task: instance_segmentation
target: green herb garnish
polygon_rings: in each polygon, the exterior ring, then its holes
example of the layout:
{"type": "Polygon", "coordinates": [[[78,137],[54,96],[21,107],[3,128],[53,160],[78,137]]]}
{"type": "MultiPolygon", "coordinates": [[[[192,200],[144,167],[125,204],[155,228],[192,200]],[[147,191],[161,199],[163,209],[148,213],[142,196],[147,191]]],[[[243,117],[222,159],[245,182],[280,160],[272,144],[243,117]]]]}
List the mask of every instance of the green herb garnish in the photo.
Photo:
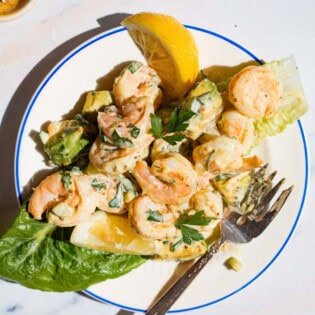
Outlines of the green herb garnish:
{"type": "Polygon", "coordinates": [[[151,123],[151,127],[150,131],[155,137],[160,138],[162,135],[162,122],[161,118],[156,115],[151,113],[150,116],[151,123]]]}
{"type": "Polygon", "coordinates": [[[147,216],[147,219],[148,221],[159,222],[163,223],[164,221],[164,219],[161,213],[157,211],[154,211],[150,209],[146,212],[147,216]]]}
{"type": "Polygon", "coordinates": [[[140,129],[135,126],[134,126],[132,130],[130,132],[131,136],[136,139],[139,135],[140,131],[140,129]]]}
{"type": "Polygon", "coordinates": [[[122,206],[123,196],[123,184],[121,183],[119,183],[117,188],[117,192],[115,196],[109,203],[109,207],[112,208],[120,208],[122,206]]]}
{"type": "Polygon", "coordinates": [[[112,138],[115,145],[119,148],[129,148],[134,147],[134,146],[133,142],[129,139],[124,137],[121,137],[117,131],[115,129],[112,135],[112,138]]]}
{"type": "Polygon", "coordinates": [[[170,246],[170,251],[173,252],[183,243],[183,238],[182,238],[175,243],[170,246]]]}
{"type": "Polygon", "coordinates": [[[196,114],[192,111],[190,110],[184,110],[182,109],[177,107],[172,113],[170,117],[170,120],[166,131],[167,133],[174,132],[182,131],[186,130],[189,125],[187,122],[190,118],[196,114]]]}
{"type": "Polygon", "coordinates": [[[183,238],[183,242],[189,245],[191,245],[193,242],[203,240],[204,238],[202,234],[195,229],[182,225],[180,229],[181,229],[182,236],[183,238]]]}
{"type": "Polygon", "coordinates": [[[162,138],[170,144],[172,145],[176,145],[176,143],[182,141],[185,137],[184,135],[179,133],[175,133],[175,134],[168,136],[163,136],[162,138]]]}
{"type": "Polygon", "coordinates": [[[177,108],[171,113],[171,115],[169,124],[166,131],[166,135],[163,135],[163,129],[162,122],[161,118],[153,114],[150,115],[151,122],[151,126],[150,132],[157,138],[161,138],[167,142],[172,145],[176,145],[176,143],[181,141],[186,137],[179,131],[183,131],[187,129],[188,125],[186,121],[196,114],[191,111],[187,111],[177,108]],[[167,133],[176,132],[171,135],[167,135],[167,133]]]}
{"type": "Polygon", "coordinates": [[[185,214],[181,217],[179,221],[175,224],[176,227],[181,230],[182,235],[183,239],[183,242],[190,245],[191,244],[195,241],[198,241],[204,239],[203,235],[198,231],[197,230],[187,226],[188,225],[205,226],[209,224],[212,220],[217,218],[211,217],[203,217],[204,211],[202,210],[196,212],[193,216],[189,217],[185,214]]]}
{"type": "Polygon", "coordinates": [[[97,189],[100,190],[107,187],[106,183],[99,183],[96,178],[94,178],[91,183],[91,185],[92,187],[97,189]]]}
{"type": "Polygon", "coordinates": [[[112,141],[103,134],[101,130],[99,132],[99,137],[101,141],[102,142],[108,144],[112,144],[112,141]]]}
{"type": "Polygon", "coordinates": [[[127,127],[129,128],[133,128],[132,129],[130,132],[132,137],[136,139],[138,136],[140,132],[140,129],[133,124],[134,123],[129,123],[127,127]]]}
{"type": "Polygon", "coordinates": [[[68,189],[69,187],[72,183],[71,174],[69,173],[62,173],[62,175],[61,180],[65,189],[68,189]]]}
{"type": "Polygon", "coordinates": [[[127,67],[129,71],[133,74],[134,73],[142,67],[144,65],[140,62],[133,62],[127,67]]]}
{"type": "Polygon", "coordinates": [[[209,224],[211,220],[215,219],[211,217],[204,217],[204,210],[198,210],[193,216],[189,217],[188,218],[187,214],[183,214],[183,215],[177,223],[175,223],[175,226],[178,228],[185,224],[188,225],[194,225],[205,226],[209,224]]]}
{"type": "Polygon", "coordinates": [[[222,173],[224,174],[220,174],[216,176],[215,175],[215,180],[218,181],[219,181],[231,178],[232,177],[236,175],[232,173],[222,173]]]}
{"type": "Polygon", "coordinates": [[[207,171],[209,166],[210,160],[212,156],[215,152],[215,150],[212,150],[209,154],[205,163],[205,168],[207,171]]]}

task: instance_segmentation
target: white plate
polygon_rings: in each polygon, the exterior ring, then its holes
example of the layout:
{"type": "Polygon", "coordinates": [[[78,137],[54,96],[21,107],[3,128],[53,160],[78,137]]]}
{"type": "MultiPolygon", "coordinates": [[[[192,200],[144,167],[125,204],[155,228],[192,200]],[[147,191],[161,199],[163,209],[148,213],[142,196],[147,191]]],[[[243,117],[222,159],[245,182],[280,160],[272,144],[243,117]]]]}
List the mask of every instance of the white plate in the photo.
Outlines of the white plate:
{"type": "MultiPolygon", "coordinates": [[[[286,176],[288,185],[294,184],[295,188],[286,205],[268,229],[257,239],[246,245],[229,247],[227,251],[219,253],[215,256],[172,308],[171,312],[187,311],[216,303],[232,295],[246,287],[265,271],[274,261],[283,249],[294,231],[304,203],[308,179],[308,164],[307,149],[301,123],[297,122],[289,127],[284,133],[263,143],[260,149],[262,155],[273,170],[278,170],[279,176],[286,176]],[[239,258],[244,266],[238,273],[226,269],[222,263],[232,254],[239,258]]],[[[144,60],[124,28],[118,28],[93,38],[77,48],[61,61],[51,72],[39,87],[27,109],[21,125],[16,147],[15,168],[16,191],[19,197],[38,182],[31,181],[38,172],[47,169],[42,156],[36,149],[36,144],[30,136],[33,130],[39,131],[43,123],[49,120],[59,120],[63,114],[68,113],[84,91],[96,89],[97,80],[107,74],[117,65],[130,60],[144,60]]],[[[143,311],[147,308],[163,286],[171,276],[176,266],[175,262],[149,261],[137,269],[122,277],[94,285],[84,292],[97,299],[129,310],[143,311]]],[[[195,38],[199,49],[201,68],[217,65],[232,66],[258,58],[237,43],[216,33],[195,27],[187,26],[195,38]]]]}

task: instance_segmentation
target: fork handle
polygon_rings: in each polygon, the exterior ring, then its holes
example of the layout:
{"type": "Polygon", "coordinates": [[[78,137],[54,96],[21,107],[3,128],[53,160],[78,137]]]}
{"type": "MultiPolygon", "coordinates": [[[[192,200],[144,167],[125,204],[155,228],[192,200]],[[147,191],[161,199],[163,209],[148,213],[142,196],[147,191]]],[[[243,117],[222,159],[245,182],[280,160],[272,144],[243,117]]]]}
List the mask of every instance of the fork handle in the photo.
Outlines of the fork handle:
{"type": "Polygon", "coordinates": [[[221,237],[216,243],[212,245],[204,255],[186,271],[186,273],[177,280],[166,292],[157,302],[150,306],[150,307],[146,313],[146,315],[160,315],[165,314],[176,301],[195,278],[207,263],[218,251],[223,242],[221,237]]]}

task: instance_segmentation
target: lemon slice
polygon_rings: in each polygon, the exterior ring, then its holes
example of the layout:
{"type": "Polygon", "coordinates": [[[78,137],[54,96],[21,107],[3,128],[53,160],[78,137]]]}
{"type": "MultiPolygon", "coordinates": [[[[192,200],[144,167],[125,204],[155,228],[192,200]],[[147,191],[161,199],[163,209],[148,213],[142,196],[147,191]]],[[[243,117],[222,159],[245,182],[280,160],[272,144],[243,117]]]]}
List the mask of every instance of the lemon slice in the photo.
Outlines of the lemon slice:
{"type": "Polygon", "coordinates": [[[162,86],[171,99],[180,99],[185,95],[195,81],[197,77],[199,69],[198,58],[198,51],[193,37],[189,31],[173,17],[161,14],[145,12],[133,15],[123,20],[121,24],[126,27],[133,40],[140,49],[146,60],[149,66],[156,70],[162,81],[162,86]]]}
{"type": "Polygon", "coordinates": [[[131,227],[127,215],[119,215],[109,214],[102,211],[97,211],[86,221],[77,225],[72,232],[70,242],[77,246],[117,253],[147,255],[153,255],[157,253],[155,242],[152,240],[146,240],[141,238],[131,227]]]}
{"type": "Polygon", "coordinates": [[[3,15],[12,13],[13,10],[15,10],[19,3],[18,2],[20,1],[16,0],[8,0],[6,1],[0,1],[0,15],[3,15]]]}

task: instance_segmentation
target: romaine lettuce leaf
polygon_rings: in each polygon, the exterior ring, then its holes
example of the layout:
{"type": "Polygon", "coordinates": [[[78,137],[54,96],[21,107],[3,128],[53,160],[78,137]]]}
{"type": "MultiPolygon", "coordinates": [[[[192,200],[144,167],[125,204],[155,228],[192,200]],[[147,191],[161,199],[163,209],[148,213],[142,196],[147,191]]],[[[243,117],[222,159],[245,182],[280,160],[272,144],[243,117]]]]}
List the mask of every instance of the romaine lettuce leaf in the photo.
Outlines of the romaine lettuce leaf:
{"type": "Polygon", "coordinates": [[[254,120],[254,123],[256,134],[261,138],[268,136],[273,136],[281,132],[286,128],[288,124],[291,124],[300,118],[307,110],[307,105],[302,87],[297,69],[297,65],[293,56],[279,61],[274,61],[264,64],[263,66],[272,72],[279,81],[282,87],[282,99],[280,108],[270,117],[254,120]]]}
{"type": "Polygon", "coordinates": [[[20,213],[12,227],[8,231],[0,240],[0,278],[15,281],[27,287],[47,291],[76,291],[84,289],[95,283],[103,281],[110,278],[115,278],[127,273],[133,269],[139,266],[147,260],[143,256],[114,254],[78,247],[73,245],[66,241],[58,240],[54,237],[57,230],[57,227],[49,223],[40,222],[31,218],[26,210],[25,203],[21,208],[20,213]]]}

